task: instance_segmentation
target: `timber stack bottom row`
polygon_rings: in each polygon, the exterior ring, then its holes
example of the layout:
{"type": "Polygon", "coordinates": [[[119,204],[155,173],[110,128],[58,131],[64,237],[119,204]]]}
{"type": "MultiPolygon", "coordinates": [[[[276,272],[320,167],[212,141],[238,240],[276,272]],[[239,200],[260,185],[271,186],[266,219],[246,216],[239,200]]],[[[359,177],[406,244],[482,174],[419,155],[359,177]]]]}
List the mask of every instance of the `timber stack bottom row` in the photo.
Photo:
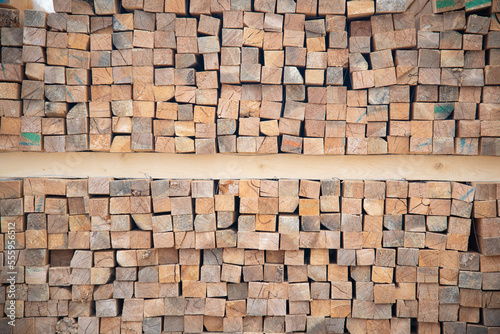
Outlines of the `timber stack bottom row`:
{"type": "Polygon", "coordinates": [[[215,180],[112,179],[103,176],[85,179],[26,178],[0,181],[1,247],[0,262],[6,264],[1,269],[0,303],[6,314],[0,318],[0,333],[28,334],[65,333],[91,334],[108,333],[298,333],[445,333],[498,334],[500,330],[500,183],[307,180],[215,180]],[[8,315],[15,317],[15,327],[8,326],[8,315]],[[8,279],[16,271],[15,283],[8,279]]]}

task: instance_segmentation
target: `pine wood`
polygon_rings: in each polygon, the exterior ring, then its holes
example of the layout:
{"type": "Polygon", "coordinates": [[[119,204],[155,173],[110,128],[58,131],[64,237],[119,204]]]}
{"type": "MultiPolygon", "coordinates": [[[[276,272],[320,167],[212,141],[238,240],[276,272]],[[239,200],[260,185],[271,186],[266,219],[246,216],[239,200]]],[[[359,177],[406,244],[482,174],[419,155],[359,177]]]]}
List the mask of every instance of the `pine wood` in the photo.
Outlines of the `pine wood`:
{"type": "MultiPolygon", "coordinates": [[[[144,321],[144,326],[158,326],[149,320],[165,315],[182,319],[184,328],[187,321],[204,318],[188,326],[243,326],[240,322],[225,319],[240,319],[247,314],[253,317],[304,317],[310,313],[308,326],[322,326],[319,318],[355,316],[355,323],[348,321],[347,327],[364,326],[358,320],[366,320],[366,328],[380,328],[389,324],[391,305],[396,303],[396,316],[421,318],[418,325],[443,322],[451,329],[456,320],[478,322],[480,311],[489,324],[495,324],[489,307],[496,303],[498,261],[494,255],[480,254],[468,251],[473,206],[479,239],[497,238],[496,218],[497,183],[378,181],[344,180],[341,188],[339,180],[284,179],[276,180],[151,180],[146,179],[116,180],[93,177],[89,179],[31,179],[2,181],[0,209],[6,219],[1,223],[13,222],[18,230],[23,230],[24,222],[21,215],[27,212],[26,230],[16,242],[23,249],[21,259],[26,265],[25,280],[29,287],[24,312],[36,318],[52,312],[66,314],[64,308],[53,310],[53,295],[71,291],[63,300],[70,299],[66,315],[99,315],[101,328],[113,326],[120,313],[129,323],[144,321]],[[300,213],[276,216],[280,212],[294,212],[298,204],[300,213]],[[240,216],[236,219],[234,209],[238,201],[240,216]],[[47,249],[52,250],[50,268],[47,249]],[[238,233],[231,227],[237,220],[238,233]]],[[[111,119],[91,117],[91,131],[108,132],[111,126],[111,119]]],[[[264,320],[265,328],[281,328],[286,320],[264,320]]],[[[259,331],[258,323],[244,322],[259,331]]],[[[294,326],[303,326],[294,320],[294,326]]]]}

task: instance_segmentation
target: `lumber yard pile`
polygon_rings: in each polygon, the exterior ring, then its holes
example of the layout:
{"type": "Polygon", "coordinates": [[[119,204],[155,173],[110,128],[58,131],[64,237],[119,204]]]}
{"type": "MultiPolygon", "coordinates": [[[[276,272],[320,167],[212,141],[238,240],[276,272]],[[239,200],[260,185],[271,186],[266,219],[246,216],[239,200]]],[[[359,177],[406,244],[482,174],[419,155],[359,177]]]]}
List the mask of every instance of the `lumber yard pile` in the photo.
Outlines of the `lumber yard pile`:
{"type": "Polygon", "coordinates": [[[0,181],[1,249],[0,303],[6,313],[0,319],[0,332],[13,334],[64,333],[92,334],[105,333],[334,333],[447,333],[492,334],[500,332],[500,183],[487,183],[327,180],[214,180],[112,179],[104,176],[85,179],[25,178],[0,181]],[[15,299],[10,298],[9,272],[16,272],[15,299]],[[10,314],[15,318],[15,328],[8,325],[10,314]]]}
{"type": "Polygon", "coordinates": [[[500,6],[498,0],[432,0],[433,14],[415,14],[406,11],[405,0],[347,1],[339,0],[191,0],[124,0],[120,2],[108,0],[54,0],[55,14],[26,9],[23,26],[19,26],[19,11],[6,9],[0,10],[1,39],[0,104],[0,150],[60,152],[88,151],[127,152],[140,151],[209,154],[217,153],[392,154],[500,155],[500,6]]]}

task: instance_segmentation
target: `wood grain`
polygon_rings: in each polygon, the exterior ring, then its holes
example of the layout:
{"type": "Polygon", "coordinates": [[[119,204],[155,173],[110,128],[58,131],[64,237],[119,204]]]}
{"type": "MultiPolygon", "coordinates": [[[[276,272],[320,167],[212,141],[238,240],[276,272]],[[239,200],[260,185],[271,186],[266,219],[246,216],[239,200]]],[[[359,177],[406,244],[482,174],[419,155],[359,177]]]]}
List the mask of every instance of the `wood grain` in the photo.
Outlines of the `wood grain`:
{"type": "Polygon", "coordinates": [[[500,181],[500,158],[482,156],[471,159],[464,157],[442,156],[344,156],[331,157],[323,156],[268,155],[264,156],[235,154],[230,155],[222,154],[198,156],[138,153],[122,153],[118,154],[81,152],[65,153],[25,153],[2,153],[0,161],[0,177],[50,176],[71,177],[103,176],[116,177],[164,177],[187,178],[293,178],[324,179],[331,178],[377,180],[442,180],[486,182],[491,181],[500,181]],[[33,169],[31,162],[37,160],[37,168],[33,169]],[[312,170],[309,166],[316,166],[312,170]]]}

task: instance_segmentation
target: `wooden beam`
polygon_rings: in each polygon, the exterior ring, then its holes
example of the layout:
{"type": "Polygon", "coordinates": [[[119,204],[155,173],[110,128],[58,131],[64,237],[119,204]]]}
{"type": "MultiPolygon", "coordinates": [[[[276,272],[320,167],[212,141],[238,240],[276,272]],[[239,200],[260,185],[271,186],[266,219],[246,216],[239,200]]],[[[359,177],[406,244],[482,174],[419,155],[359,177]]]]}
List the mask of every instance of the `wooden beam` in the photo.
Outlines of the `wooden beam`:
{"type": "Polygon", "coordinates": [[[331,178],[377,180],[396,180],[400,179],[413,180],[436,180],[492,182],[500,180],[500,172],[497,167],[500,158],[482,156],[476,157],[472,160],[462,157],[440,156],[325,156],[303,157],[285,155],[271,156],[246,156],[218,154],[211,156],[203,156],[165,155],[137,153],[120,156],[104,153],[76,152],[69,154],[52,153],[40,155],[36,154],[38,168],[34,171],[28,162],[36,156],[29,153],[13,153],[5,152],[0,161],[0,177],[47,176],[75,177],[98,176],[121,177],[164,177],[165,173],[177,178],[215,178],[222,175],[232,178],[287,178],[326,179],[331,178]],[[180,167],[186,165],[195,166],[188,170],[180,167]],[[308,168],[311,164],[318,166],[312,171],[308,168]],[[285,166],[295,165],[297,167],[291,170],[285,166]],[[75,169],[78,165],[82,168],[75,169]]]}

